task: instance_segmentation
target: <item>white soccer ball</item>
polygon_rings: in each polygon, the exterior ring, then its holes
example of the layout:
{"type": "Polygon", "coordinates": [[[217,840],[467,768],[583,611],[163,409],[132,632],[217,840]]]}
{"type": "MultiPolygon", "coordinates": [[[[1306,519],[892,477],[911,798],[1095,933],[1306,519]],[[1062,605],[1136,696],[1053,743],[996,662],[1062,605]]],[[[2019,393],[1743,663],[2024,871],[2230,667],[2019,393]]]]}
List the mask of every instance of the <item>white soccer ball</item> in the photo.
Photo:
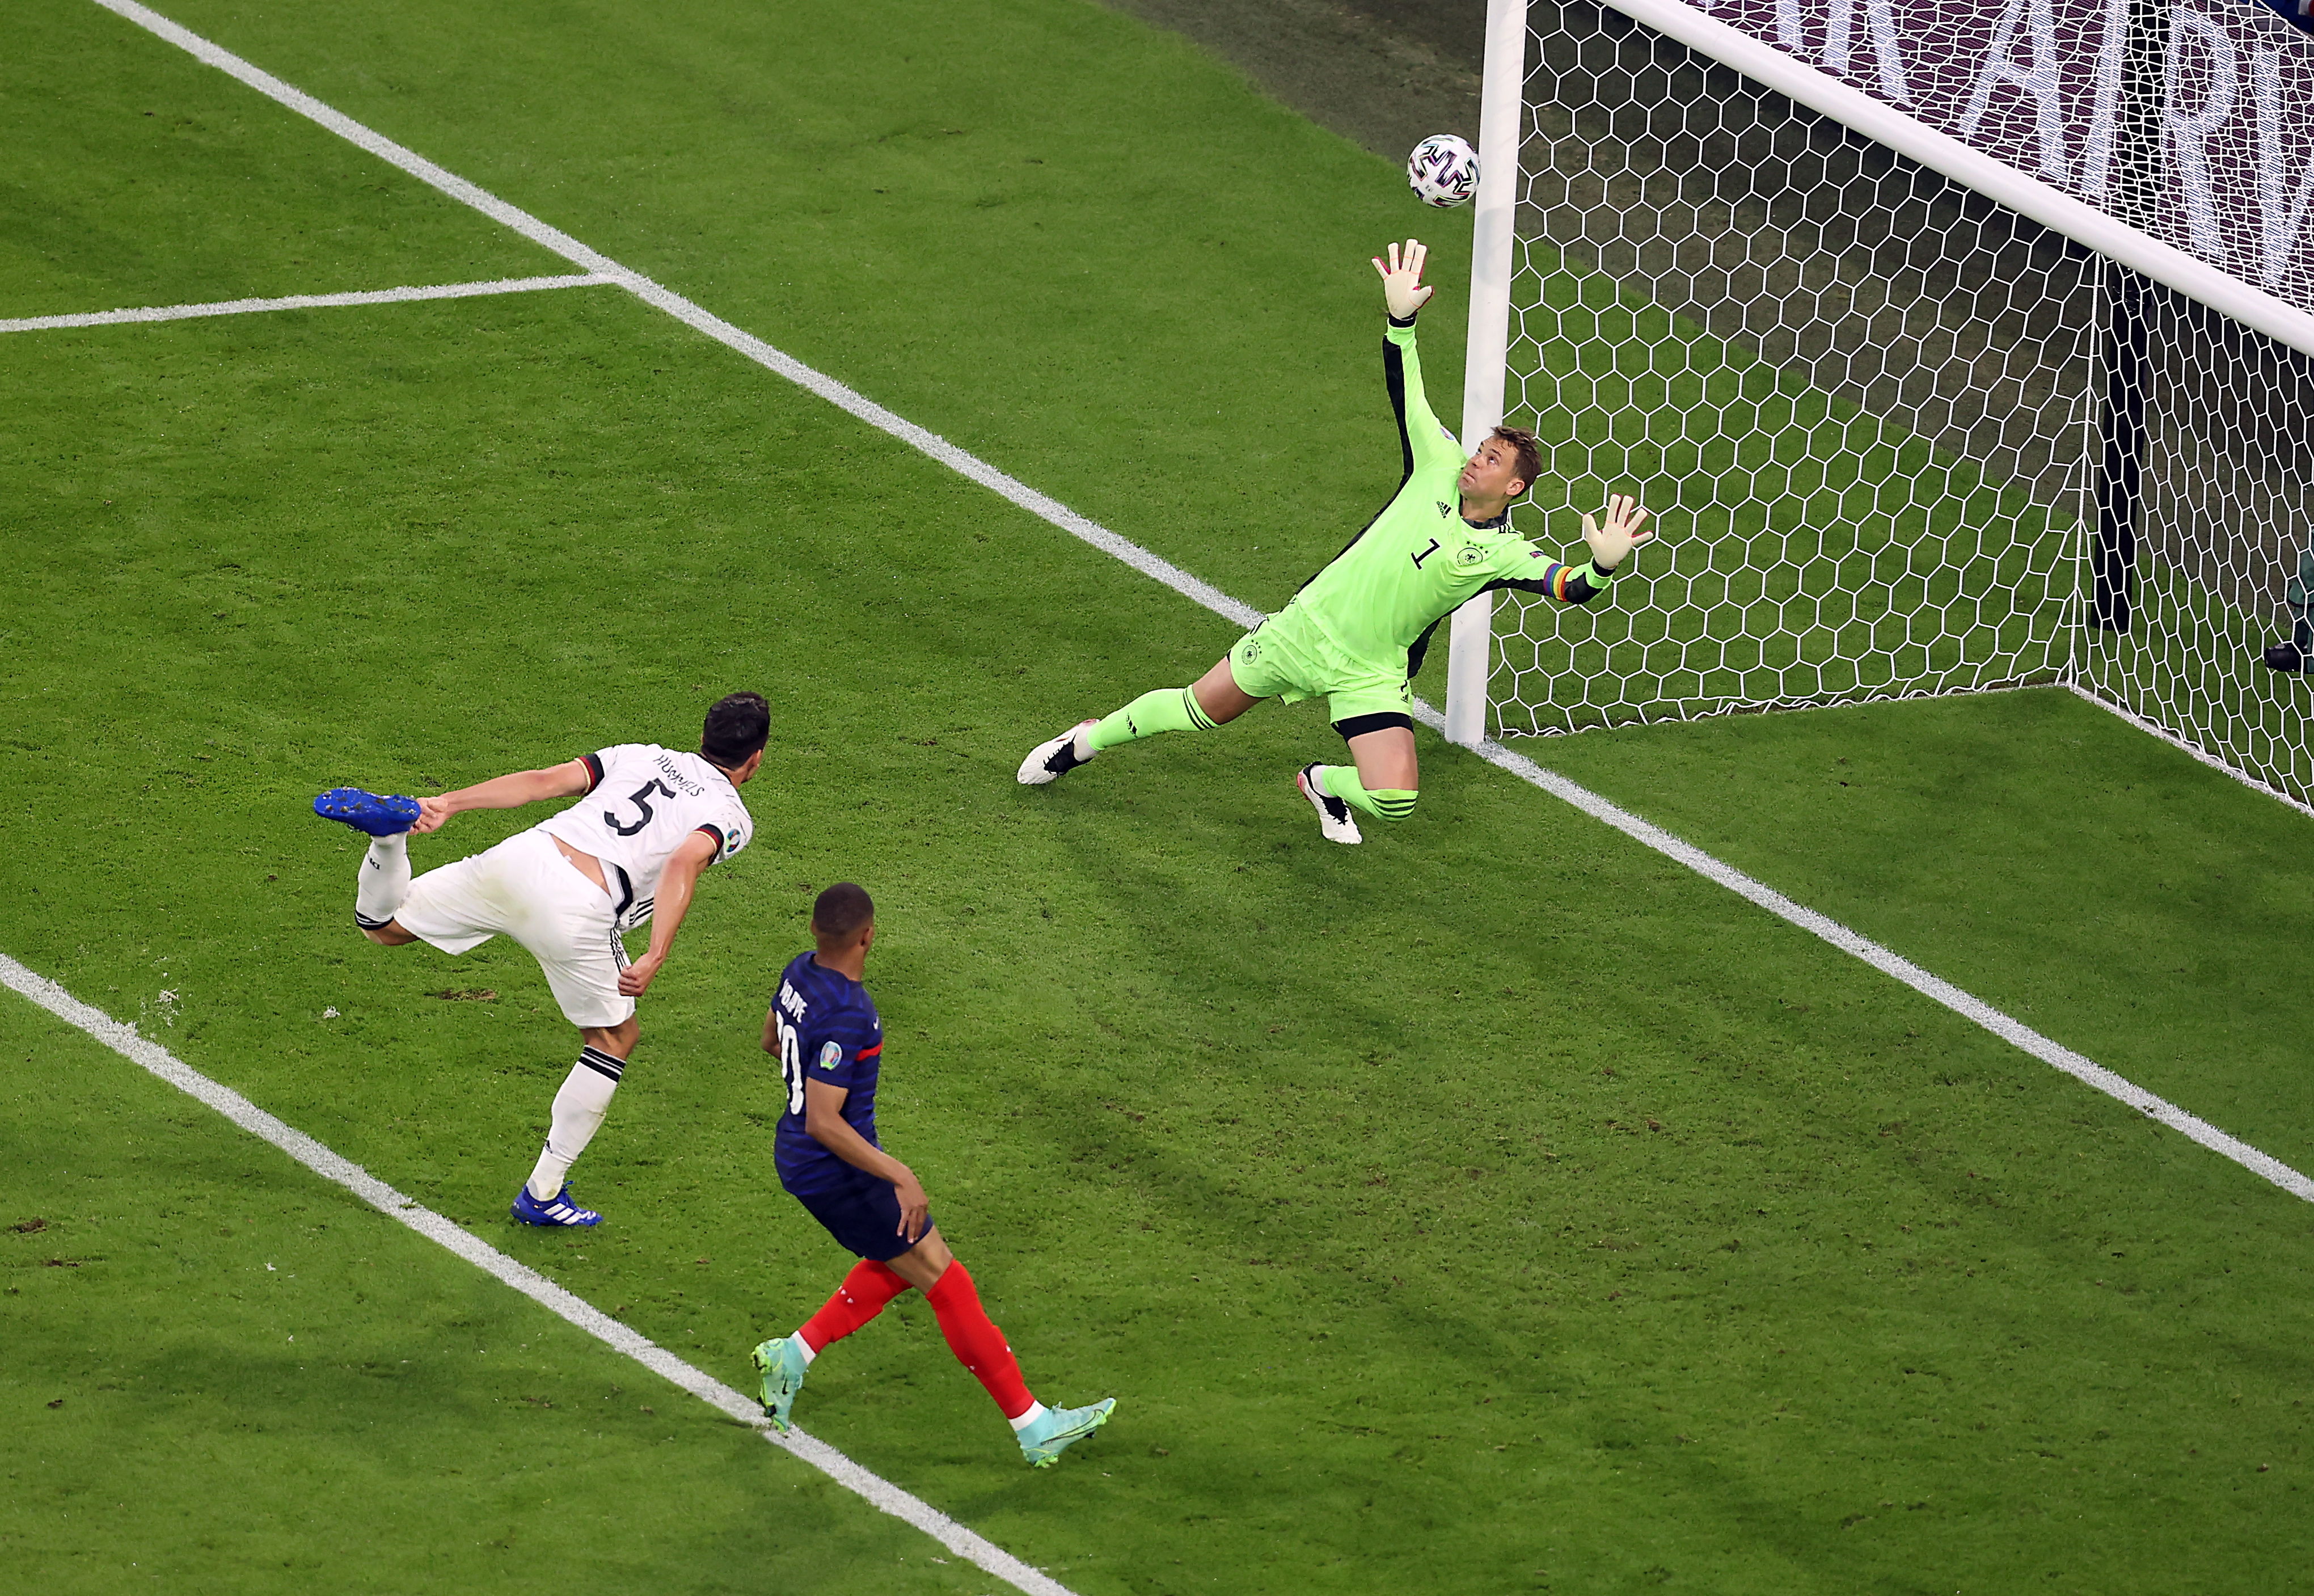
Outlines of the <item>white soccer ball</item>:
{"type": "Polygon", "coordinates": [[[1477,154],[1471,145],[1456,135],[1437,135],[1425,138],[1412,152],[1407,163],[1410,189],[1424,204],[1448,209],[1468,203],[1475,195],[1479,176],[1477,154]]]}

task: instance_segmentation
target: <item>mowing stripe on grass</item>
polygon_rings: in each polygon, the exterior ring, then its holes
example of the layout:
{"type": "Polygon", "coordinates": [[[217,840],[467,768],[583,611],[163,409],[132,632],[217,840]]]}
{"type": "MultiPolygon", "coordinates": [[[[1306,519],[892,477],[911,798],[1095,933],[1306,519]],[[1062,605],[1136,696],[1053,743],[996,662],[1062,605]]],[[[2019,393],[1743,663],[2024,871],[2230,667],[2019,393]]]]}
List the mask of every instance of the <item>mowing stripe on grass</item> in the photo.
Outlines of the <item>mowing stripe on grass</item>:
{"type": "MultiPolygon", "coordinates": [[[[1262,613],[1091,520],[668,290],[131,0],[94,0],[269,97],[591,271],[609,276],[650,304],[1002,496],[1011,501],[1237,624],[1252,625],[1262,613]]],[[[1894,978],[2034,1056],[2196,1141],[2301,1199],[2314,1202],[2314,1180],[2033,1030],[2008,1015],[1826,916],[1806,907],[1490,738],[1476,750],[1481,757],[1894,978]]],[[[1423,722],[1443,734],[1443,716],[1425,701],[1415,701],[1423,722]]]]}
{"type": "Polygon", "coordinates": [[[1073,1596],[1065,1586],[994,1545],[919,1498],[854,1463],[835,1449],[796,1428],[783,1437],[767,1427],[758,1402],[721,1383],[448,1219],[424,1207],[324,1145],[183,1063],[129,1025],[113,1019],[13,958],[0,953],[0,982],[152,1073],[414,1231],[489,1273],[565,1320],[808,1463],[879,1509],[925,1532],[948,1549],[1031,1596],[1073,1596]]]}
{"type": "Polygon", "coordinates": [[[606,274],[589,273],[270,298],[257,298],[15,319],[0,319],[0,333],[80,328],[116,324],[150,322],[300,309],[362,305],[481,296],[617,284],[621,280],[606,274]]]}
{"type": "Polygon", "coordinates": [[[1259,622],[1263,614],[570,236],[386,137],[133,0],[94,1],[367,151],[604,279],[625,287],[660,310],[994,491],[1027,510],[1245,627],[1259,622]]]}

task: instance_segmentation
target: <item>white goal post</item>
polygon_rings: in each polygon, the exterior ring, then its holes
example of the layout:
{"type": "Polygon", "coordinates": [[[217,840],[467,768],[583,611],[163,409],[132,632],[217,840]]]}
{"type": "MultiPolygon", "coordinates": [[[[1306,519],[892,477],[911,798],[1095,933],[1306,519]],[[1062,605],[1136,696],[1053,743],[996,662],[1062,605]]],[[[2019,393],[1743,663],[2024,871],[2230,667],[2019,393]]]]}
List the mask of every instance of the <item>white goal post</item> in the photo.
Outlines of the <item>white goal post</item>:
{"type": "MultiPolygon", "coordinates": [[[[1524,93],[1528,39],[1527,0],[1490,0],[1482,69],[1479,190],[1474,198],[1473,237],[1462,426],[1463,447],[1470,452],[1503,419],[1521,146],[1526,120],[1524,93]]],[[[1488,692],[1493,657],[1491,629],[1492,595],[1482,593],[1458,608],[1450,625],[1445,735],[1453,742],[1474,746],[1486,736],[1488,692]]]]}
{"type": "Polygon", "coordinates": [[[2259,664],[2263,639],[2308,632],[2314,592],[2314,40],[2248,0],[1723,0],[1709,13],[1683,1],[1490,0],[1462,427],[1468,444],[1506,418],[1538,430],[1547,463],[1525,519],[1554,512],[1630,484],[1660,507],[1664,536],[1594,614],[1484,595],[1454,616],[1445,727],[1451,740],[2041,683],[2068,684],[2299,804],[2314,798],[2305,681],[2259,664]]]}

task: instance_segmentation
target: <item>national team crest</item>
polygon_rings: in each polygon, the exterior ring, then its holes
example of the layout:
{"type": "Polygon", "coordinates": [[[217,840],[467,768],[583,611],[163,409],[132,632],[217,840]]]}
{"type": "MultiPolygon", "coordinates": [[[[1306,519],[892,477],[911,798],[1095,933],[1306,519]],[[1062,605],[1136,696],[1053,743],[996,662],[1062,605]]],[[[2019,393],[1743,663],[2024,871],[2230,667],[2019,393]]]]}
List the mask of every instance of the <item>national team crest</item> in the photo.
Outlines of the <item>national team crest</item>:
{"type": "Polygon", "coordinates": [[[1476,544],[1466,544],[1456,551],[1453,561],[1459,566],[1468,567],[1479,564],[1484,558],[1484,550],[1476,544]]]}

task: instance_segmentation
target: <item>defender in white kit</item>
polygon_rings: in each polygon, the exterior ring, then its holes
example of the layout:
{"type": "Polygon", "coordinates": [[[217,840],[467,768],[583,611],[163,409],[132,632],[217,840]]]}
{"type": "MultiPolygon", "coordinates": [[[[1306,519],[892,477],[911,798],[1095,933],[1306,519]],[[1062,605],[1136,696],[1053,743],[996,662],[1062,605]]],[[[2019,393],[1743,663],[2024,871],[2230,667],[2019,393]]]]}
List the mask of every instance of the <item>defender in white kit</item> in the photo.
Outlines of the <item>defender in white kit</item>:
{"type": "Polygon", "coordinates": [[[581,1033],[581,1054],[555,1097],[544,1150],[510,1210],[517,1220],[537,1225],[594,1226],[601,1216],[570,1197],[567,1173],[599,1127],[640,1035],[635,1003],[665,964],[702,871],[746,846],[753,823],[737,790],[759,769],[768,736],[769,709],[760,693],[736,692],[709,709],[697,754],[646,744],[618,745],[554,766],[509,774],[437,797],[414,798],[336,788],[314,800],[316,814],[351,825],[373,837],[358,884],[354,917],[366,938],[385,947],[422,940],[449,954],[464,953],[496,934],[509,935],[535,957],[563,1013],[581,1033]],[[412,878],[407,837],[437,831],[455,813],[576,797],[582,800],[484,851],[412,878]],[[650,921],[649,950],[630,961],[622,933],[650,921]]]}

